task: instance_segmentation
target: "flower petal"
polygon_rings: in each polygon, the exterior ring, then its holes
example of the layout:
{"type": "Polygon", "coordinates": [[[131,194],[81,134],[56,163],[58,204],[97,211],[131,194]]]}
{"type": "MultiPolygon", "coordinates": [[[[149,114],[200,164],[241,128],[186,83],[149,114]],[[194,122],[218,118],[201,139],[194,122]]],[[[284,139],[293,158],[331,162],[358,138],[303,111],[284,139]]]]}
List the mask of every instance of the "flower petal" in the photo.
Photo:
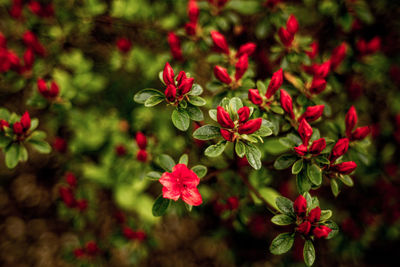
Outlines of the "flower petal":
{"type": "Polygon", "coordinates": [[[175,201],[177,201],[179,198],[181,194],[179,186],[175,185],[169,188],[165,187],[164,186],[162,190],[163,194],[163,197],[166,198],[171,199],[175,201]]]}
{"type": "Polygon", "coordinates": [[[197,188],[195,187],[187,187],[182,190],[182,200],[188,204],[193,206],[197,206],[201,204],[202,202],[202,198],[197,188]]]}

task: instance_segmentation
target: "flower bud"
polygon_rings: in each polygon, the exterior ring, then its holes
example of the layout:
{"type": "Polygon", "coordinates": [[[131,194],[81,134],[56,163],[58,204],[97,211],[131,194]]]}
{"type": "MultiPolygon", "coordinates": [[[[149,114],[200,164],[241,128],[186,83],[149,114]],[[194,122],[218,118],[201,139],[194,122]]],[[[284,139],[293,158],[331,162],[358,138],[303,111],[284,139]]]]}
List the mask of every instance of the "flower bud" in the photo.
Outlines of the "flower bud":
{"type": "Polygon", "coordinates": [[[70,172],[67,172],[65,175],[65,179],[68,185],[72,187],[73,188],[75,188],[77,185],[77,179],[74,173],[70,172]]]}
{"type": "Polygon", "coordinates": [[[7,127],[7,128],[9,127],[9,123],[5,120],[4,119],[0,119],[0,131],[4,131],[5,128],[7,127]]]}
{"type": "Polygon", "coordinates": [[[293,14],[291,15],[290,16],[287,21],[286,26],[288,32],[294,35],[298,30],[299,27],[298,22],[295,16],[293,14]]]}
{"type": "Polygon", "coordinates": [[[46,83],[43,79],[39,78],[37,82],[37,85],[39,93],[45,97],[47,97],[48,93],[48,89],[46,83]]]}
{"type": "Polygon", "coordinates": [[[328,227],[323,225],[321,225],[313,229],[313,235],[317,238],[327,238],[329,234],[329,233],[333,230],[328,227]]]}
{"type": "Polygon", "coordinates": [[[214,46],[214,50],[219,53],[223,53],[229,55],[229,47],[225,38],[222,34],[217,31],[211,31],[211,37],[213,41],[214,46]]]}
{"type": "Polygon", "coordinates": [[[371,130],[369,126],[365,126],[363,127],[358,127],[351,135],[351,140],[353,141],[357,140],[361,140],[365,138],[370,132],[371,130]]]}
{"type": "Polygon", "coordinates": [[[136,238],[136,239],[140,241],[144,241],[147,237],[147,235],[143,230],[139,230],[135,232],[136,238]]]}
{"type": "Polygon", "coordinates": [[[315,77],[313,79],[310,87],[309,90],[312,94],[319,94],[325,90],[327,84],[325,80],[321,78],[315,77]]]}
{"type": "Polygon", "coordinates": [[[217,120],[220,125],[224,128],[228,128],[232,129],[235,126],[229,114],[223,107],[219,106],[217,108],[217,120]]]}
{"type": "Polygon", "coordinates": [[[12,3],[12,5],[9,13],[13,18],[17,19],[21,17],[23,7],[23,3],[22,0],[13,0],[12,3]]]}
{"type": "Polygon", "coordinates": [[[236,55],[236,58],[241,58],[239,57],[243,55],[246,54],[249,56],[251,56],[254,52],[256,49],[256,44],[251,42],[241,45],[236,55]]]}
{"type": "Polygon", "coordinates": [[[248,98],[253,104],[258,105],[262,104],[263,100],[259,93],[260,92],[256,89],[249,89],[248,96],[248,98]]]}
{"type": "Polygon", "coordinates": [[[59,94],[59,90],[60,92],[59,86],[53,81],[52,81],[49,92],[48,91],[49,97],[54,98],[58,96],[59,94]]]}
{"type": "Polygon", "coordinates": [[[308,219],[311,223],[315,223],[319,221],[320,219],[321,214],[321,210],[320,207],[317,207],[313,209],[309,212],[308,219]]]}
{"type": "Polygon", "coordinates": [[[256,118],[258,119],[253,119],[248,121],[240,126],[239,126],[238,130],[239,134],[251,134],[255,132],[260,128],[262,123],[262,119],[260,118],[256,118]]]}
{"type": "Polygon", "coordinates": [[[34,53],[32,49],[28,48],[25,52],[23,56],[24,61],[26,70],[30,70],[31,69],[34,63],[35,59],[34,53]]]}
{"type": "Polygon", "coordinates": [[[240,80],[246,71],[247,71],[248,67],[248,58],[247,54],[245,54],[240,57],[235,66],[236,71],[235,72],[235,79],[236,81],[240,80]]]}
{"type": "Polygon", "coordinates": [[[198,19],[199,15],[199,8],[198,8],[196,0],[189,0],[188,5],[188,16],[190,21],[196,23],[198,19]]]}
{"type": "Polygon", "coordinates": [[[351,137],[351,133],[356,125],[358,120],[358,118],[356,110],[354,106],[351,106],[345,117],[345,121],[346,133],[347,137],[351,137]]]}
{"type": "Polygon", "coordinates": [[[315,40],[310,46],[311,50],[310,51],[306,51],[306,53],[310,59],[314,59],[318,53],[319,47],[317,42],[315,40]]]}
{"type": "Polygon", "coordinates": [[[282,68],[280,69],[274,73],[269,84],[267,89],[266,96],[268,99],[276,93],[276,92],[281,86],[283,82],[283,73],[282,68]]]}
{"type": "Polygon", "coordinates": [[[367,46],[368,51],[371,55],[372,54],[378,51],[379,49],[380,51],[381,44],[381,40],[379,36],[377,36],[375,37],[369,41],[368,45],[367,46]]]}
{"type": "Polygon", "coordinates": [[[182,81],[179,86],[178,89],[180,95],[184,95],[188,93],[191,90],[194,83],[194,78],[185,78],[187,79],[182,79],[182,81]]]}
{"type": "Polygon", "coordinates": [[[124,236],[126,236],[124,237],[130,240],[132,240],[136,239],[136,232],[132,229],[130,227],[124,226],[122,231],[124,236]]]}
{"type": "Polygon", "coordinates": [[[347,151],[349,147],[349,139],[347,138],[340,138],[335,145],[332,150],[332,154],[331,159],[333,161],[337,159],[339,157],[345,154],[347,151]]]}
{"type": "Polygon", "coordinates": [[[357,49],[360,53],[360,54],[364,55],[367,54],[367,44],[365,40],[363,39],[361,39],[357,41],[356,45],[357,49]]]}
{"type": "Polygon", "coordinates": [[[298,226],[296,230],[298,230],[296,231],[302,234],[307,235],[310,231],[311,227],[311,223],[309,221],[305,221],[303,222],[298,226]]]}
{"type": "Polygon", "coordinates": [[[320,78],[324,78],[329,74],[331,62],[329,60],[319,65],[317,65],[314,71],[316,76],[320,78]]]}
{"type": "Polygon", "coordinates": [[[239,122],[242,123],[248,120],[250,115],[250,110],[247,106],[243,106],[245,107],[240,108],[237,113],[238,113],[239,117],[239,122]]]}
{"type": "Polygon", "coordinates": [[[67,142],[64,138],[58,137],[57,136],[53,142],[52,146],[57,152],[62,153],[66,153],[67,149],[67,142]]]}
{"type": "Polygon", "coordinates": [[[278,35],[281,41],[284,45],[286,47],[290,47],[294,39],[294,35],[292,34],[283,27],[281,27],[278,31],[278,35]]]}
{"type": "Polygon", "coordinates": [[[170,32],[169,34],[168,32],[168,36],[167,40],[170,47],[170,50],[172,55],[174,59],[179,60],[183,60],[182,52],[181,50],[180,41],[178,37],[174,32],[170,32]]]}
{"type": "Polygon", "coordinates": [[[74,207],[75,207],[76,203],[75,197],[73,193],[71,188],[67,187],[60,187],[59,189],[59,193],[62,200],[66,206],[71,208],[74,207]]]}
{"type": "Polygon", "coordinates": [[[346,55],[346,52],[347,48],[345,43],[344,42],[341,44],[333,50],[330,60],[331,60],[331,66],[333,70],[337,68],[344,59],[346,55]]]}
{"type": "Polygon", "coordinates": [[[45,49],[41,43],[39,41],[35,34],[30,31],[26,31],[23,36],[23,40],[25,44],[28,48],[32,48],[37,55],[44,56],[45,54],[45,49]]]}
{"type": "Polygon", "coordinates": [[[88,254],[92,256],[98,253],[99,251],[99,249],[97,245],[94,241],[90,241],[86,244],[85,248],[86,248],[87,255],[88,254]]]}
{"type": "Polygon", "coordinates": [[[341,174],[349,174],[353,172],[355,170],[357,166],[355,162],[351,161],[347,162],[343,162],[335,165],[333,165],[331,167],[332,170],[341,174]]]}
{"type": "Polygon", "coordinates": [[[163,72],[163,79],[164,83],[168,86],[169,85],[174,85],[175,87],[174,76],[174,72],[172,68],[168,62],[165,65],[163,72]]]}
{"type": "Polygon", "coordinates": [[[166,99],[170,102],[174,102],[176,97],[176,93],[177,89],[176,89],[175,85],[171,84],[169,84],[166,89],[164,93],[166,97],[166,99]]]}
{"type": "Polygon", "coordinates": [[[85,256],[85,252],[84,249],[80,248],[78,248],[74,250],[73,253],[75,257],[75,258],[79,259],[85,256]]]}
{"type": "Polygon", "coordinates": [[[176,79],[178,86],[179,87],[184,80],[187,79],[186,73],[184,71],[180,71],[176,79]]]}
{"type": "Polygon", "coordinates": [[[229,76],[228,71],[224,68],[219,66],[215,66],[214,69],[214,73],[215,77],[223,83],[227,84],[229,85],[232,81],[231,77],[229,76]]]}
{"type": "Polygon", "coordinates": [[[191,36],[195,36],[196,34],[197,23],[193,22],[189,22],[185,24],[185,30],[187,34],[187,35],[191,36]]]}
{"type": "Polygon", "coordinates": [[[132,44],[130,40],[126,38],[119,38],[116,43],[117,48],[123,53],[126,53],[130,51],[132,46],[132,44]]]}
{"type": "Polygon", "coordinates": [[[306,214],[307,208],[307,202],[305,198],[301,195],[300,194],[294,202],[293,205],[294,211],[297,216],[302,216],[306,214]]]}
{"type": "Polygon", "coordinates": [[[124,145],[117,145],[115,148],[115,154],[120,157],[122,157],[126,155],[127,153],[126,149],[124,145]]]}
{"type": "Polygon", "coordinates": [[[15,122],[13,125],[13,132],[18,135],[24,134],[23,133],[24,131],[21,123],[19,122],[15,122]]]}
{"type": "Polygon", "coordinates": [[[146,150],[147,143],[147,139],[145,135],[141,132],[137,132],[136,135],[135,139],[137,144],[139,148],[144,150],[145,148],[146,150]]]}
{"type": "Polygon", "coordinates": [[[234,196],[232,196],[227,199],[227,206],[228,206],[230,210],[234,210],[238,209],[239,205],[239,201],[238,197],[234,196]]]}
{"type": "Polygon", "coordinates": [[[304,156],[308,151],[308,149],[306,145],[302,144],[300,146],[294,147],[294,151],[300,156],[304,156]]]}
{"type": "Polygon", "coordinates": [[[148,155],[146,150],[141,149],[141,150],[138,151],[136,157],[138,161],[142,162],[146,162],[147,160],[148,155]]]}
{"type": "Polygon", "coordinates": [[[88,204],[87,200],[83,199],[80,199],[76,201],[76,206],[79,211],[82,212],[86,210],[88,206],[88,204]]]}
{"type": "Polygon", "coordinates": [[[281,89],[280,92],[280,100],[282,108],[284,109],[286,113],[288,113],[291,119],[295,119],[294,113],[293,112],[293,108],[292,99],[291,97],[285,90],[281,89]]]}
{"type": "Polygon", "coordinates": [[[29,114],[27,110],[21,117],[20,121],[24,129],[24,130],[28,130],[30,128],[31,124],[31,119],[29,114]]]}
{"type": "Polygon", "coordinates": [[[304,113],[299,119],[299,121],[303,119],[304,118],[308,122],[312,122],[316,120],[322,116],[324,108],[324,105],[317,105],[308,107],[304,113]]]}
{"type": "Polygon", "coordinates": [[[304,145],[308,146],[309,139],[310,139],[313,132],[313,131],[311,127],[304,118],[300,123],[299,128],[298,126],[298,131],[300,136],[302,140],[304,145]]]}
{"type": "Polygon", "coordinates": [[[226,140],[229,141],[233,141],[234,134],[230,131],[222,128],[220,128],[220,132],[222,137],[226,140]]]}
{"type": "Polygon", "coordinates": [[[310,147],[309,151],[311,154],[318,155],[324,150],[326,146],[326,142],[324,138],[320,138],[320,139],[313,141],[312,145],[310,147]]]}

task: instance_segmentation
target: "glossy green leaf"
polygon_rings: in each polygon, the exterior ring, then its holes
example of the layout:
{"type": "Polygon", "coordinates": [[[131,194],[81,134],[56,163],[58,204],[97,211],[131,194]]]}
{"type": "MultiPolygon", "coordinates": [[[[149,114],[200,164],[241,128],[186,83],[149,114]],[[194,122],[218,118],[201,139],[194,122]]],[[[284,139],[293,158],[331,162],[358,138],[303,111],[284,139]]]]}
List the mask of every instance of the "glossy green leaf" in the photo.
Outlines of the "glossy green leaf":
{"type": "Polygon", "coordinates": [[[270,252],[275,255],[279,255],[285,253],[290,250],[293,245],[294,241],[294,233],[281,233],[283,234],[279,234],[272,242],[270,246],[270,252]]]}
{"type": "Polygon", "coordinates": [[[179,108],[174,110],[171,117],[172,121],[176,128],[177,128],[182,131],[186,131],[189,128],[190,124],[190,118],[188,114],[185,110],[179,108]]]}
{"type": "Polygon", "coordinates": [[[300,159],[296,161],[292,166],[292,174],[297,174],[302,170],[303,166],[303,159],[300,159]]]}
{"type": "Polygon", "coordinates": [[[208,140],[213,139],[222,135],[220,133],[220,128],[215,126],[209,125],[205,125],[201,127],[194,131],[193,136],[195,138],[201,140],[208,140]]]}
{"type": "Polygon", "coordinates": [[[208,147],[207,148],[204,153],[205,153],[206,156],[211,157],[216,157],[222,154],[226,147],[227,143],[225,140],[224,140],[214,145],[212,145],[208,147]]]}
{"type": "Polygon", "coordinates": [[[206,167],[202,165],[197,165],[193,167],[190,169],[197,174],[196,175],[200,178],[202,178],[206,175],[207,171],[207,167],[206,167]]]}
{"type": "Polygon", "coordinates": [[[303,250],[303,254],[304,260],[307,266],[312,266],[315,260],[315,250],[313,244],[311,240],[306,240],[303,250]]]}
{"type": "Polygon", "coordinates": [[[148,88],[140,91],[134,95],[134,101],[138,103],[143,104],[147,101],[146,100],[152,96],[160,96],[165,97],[163,93],[155,89],[148,88]]]}
{"type": "Polygon", "coordinates": [[[163,198],[163,197],[161,194],[155,201],[152,207],[152,212],[153,216],[157,217],[161,216],[165,214],[168,208],[171,201],[170,199],[163,198]]]}
{"type": "Polygon", "coordinates": [[[277,225],[289,225],[293,223],[295,223],[295,219],[292,217],[285,214],[277,214],[279,215],[275,215],[271,220],[271,222],[277,225]]]}
{"type": "Polygon", "coordinates": [[[313,164],[307,167],[307,173],[308,177],[312,183],[318,186],[321,185],[322,181],[322,174],[321,170],[317,165],[313,164]]]}
{"type": "Polygon", "coordinates": [[[163,168],[165,170],[171,172],[173,167],[176,165],[174,161],[169,155],[165,154],[160,154],[157,159],[159,166],[163,168]]]}
{"type": "Polygon", "coordinates": [[[291,200],[285,197],[281,196],[280,196],[276,198],[276,204],[279,209],[281,212],[290,216],[290,215],[294,214],[293,203],[291,200]]]}
{"type": "Polygon", "coordinates": [[[293,154],[284,154],[277,158],[274,164],[275,169],[280,170],[282,170],[288,168],[297,160],[297,156],[293,154]]]}

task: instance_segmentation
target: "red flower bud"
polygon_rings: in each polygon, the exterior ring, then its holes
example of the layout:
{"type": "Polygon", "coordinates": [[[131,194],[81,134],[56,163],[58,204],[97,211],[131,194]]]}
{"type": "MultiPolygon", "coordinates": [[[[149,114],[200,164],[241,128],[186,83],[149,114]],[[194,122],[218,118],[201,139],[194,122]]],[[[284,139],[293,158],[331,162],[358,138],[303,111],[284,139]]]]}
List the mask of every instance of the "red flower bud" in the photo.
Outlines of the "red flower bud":
{"type": "Polygon", "coordinates": [[[130,40],[126,38],[119,38],[116,43],[117,48],[123,53],[126,53],[130,51],[132,46],[132,44],[130,40]]]}
{"type": "Polygon", "coordinates": [[[301,195],[300,194],[294,202],[293,205],[294,211],[297,216],[302,216],[306,214],[307,208],[307,202],[305,198],[301,195]]]}
{"type": "Polygon", "coordinates": [[[326,84],[327,84],[325,80],[321,78],[314,77],[311,84],[309,91],[313,94],[319,94],[326,89],[326,84]]]}
{"type": "Polygon", "coordinates": [[[295,117],[293,112],[293,108],[292,99],[291,97],[285,90],[281,89],[280,92],[280,100],[282,108],[284,109],[286,113],[288,113],[291,119],[294,119],[295,117]]]}
{"type": "Polygon", "coordinates": [[[116,211],[114,214],[114,216],[116,220],[119,224],[124,224],[126,222],[126,218],[123,212],[119,211],[116,211]]]}
{"type": "Polygon", "coordinates": [[[141,149],[141,150],[138,151],[136,157],[138,161],[142,162],[146,162],[147,160],[148,154],[146,150],[141,149]]]}
{"type": "Polygon", "coordinates": [[[136,239],[136,232],[132,229],[129,227],[125,226],[122,231],[124,236],[126,236],[124,237],[130,240],[132,240],[136,239]]]}
{"type": "Polygon", "coordinates": [[[193,22],[189,22],[185,24],[185,29],[186,33],[190,36],[192,36],[196,35],[196,33],[197,23],[193,22]]]}
{"type": "Polygon", "coordinates": [[[48,91],[48,89],[46,83],[43,79],[39,78],[37,82],[37,85],[39,93],[45,97],[47,97],[48,91]]]}
{"type": "Polygon", "coordinates": [[[25,44],[28,48],[32,48],[36,54],[43,56],[45,55],[45,49],[38,39],[35,35],[35,34],[30,31],[26,31],[23,36],[23,40],[25,44]]]}
{"type": "Polygon", "coordinates": [[[244,106],[238,110],[239,120],[240,123],[243,123],[249,119],[250,113],[250,109],[246,106],[244,106]]]}
{"type": "Polygon", "coordinates": [[[123,145],[117,145],[115,148],[115,152],[117,156],[121,157],[126,155],[127,152],[125,146],[123,145]]]}
{"type": "Polygon", "coordinates": [[[319,225],[321,226],[314,228],[313,233],[313,235],[317,238],[327,238],[329,234],[329,233],[333,230],[328,227],[323,225],[319,225]]]}
{"type": "Polygon", "coordinates": [[[286,26],[288,32],[294,35],[298,30],[299,27],[298,22],[295,16],[293,14],[291,15],[290,16],[287,21],[286,26]]]}
{"type": "Polygon", "coordinates": [[[347,48],[345,43],[344,42],[341,44],[333,50],[330,60],[331,60],[331,66],[333,70],[337,68],[344,59],[346,55],[346,52],[347,48]]]}
{"type": "Polygon", "coordinates": [[[223,107],[219,106],[217,108],[217,120],[220,125],[225,128],[230,128],[231,130],[235,126],[229,114],[223,107]]]}
{"type": "Polygon", "coordinates": [[[32,49],[28,48],[25,52],[23,56],[24,61],[25,65],[25,68],[29,70],[31,69],[34,63],[35,58],[34,53],[32,49]]]}
{"type": "Polygon", "coordinates": [[[321,210],[320,207],[317,207],[313,209],[309,212],[308,219],[311,223],[315,223],[319,221],[320,219],[321,214],[321,210]]]}
{"type": "Polygon", "coordinates": [[[236,58],[238,58],[243,55],[246,54],[249,56],[251,56],[254,52],[256,49],[256,44],[251,42],[241,45],[236,55],[236,58]]]}
{"type": "Polygon", "coordinates": [[[182,79],[180,84],[178,88],[179,92],[180,95],[184,95],[188,93],[191,90],[194,83],[194,78],[184,78],[186,79],[182,79]]]}
{"type": "Polygon", "coordinates": [[[175,85],[171,84],[169,84],[166,89],[164,93],[166,97],[166,99],[170,102],[174,102],[176,97],[176,93],[177,89],[176,89],[175,85]]]}
{"type": "Polygon", "coordinates": [[[337,159],[339,157],[345,154],[347,151],[349,147],[349,139],[347,138],[340,138],[335,145],[332,150],[332,154],[331,159],[333,161],[337,159]]]}
{"type": "Polygon", "coordinates": [[[324,108],[324,105],[317,105],[308,107],[304,113],[299,119],[299,121],[303,119],[304,118],[308,122],[312,122],[316,120],[322,116],[324,108]]]}
{"type": "Polygon", "coordinates": [[[144,150],[145,148],[146,150],[147,143],[147,139],[145,135],[141,132],[137,132],[136,135],[136,142],[139,148],[144,150]]]}
{"type": "Polygon", "coordinates": [[[368,52],[372,54],[378,51],[379,49],[380,51],[381,41],[380,37],[377,36],[375,37],[369,41],[368,45],[367,46],[368,52]]]}
{"type": "Polygon", "coordinates": [[[64,139],[60,137],[56,137],[52,145],[55,150],[60,153],[66,153],[67,149],[67,141],[64,139]]]}
{"type": "Polygon", "coordinates": [[[66,206],[71,207],[69,208],[75,207],[76,203],[75,197],[73,193],[71,188],[67,187],[60,187],[59,190],[60,196],[62,199],[62,200],[66,206]]]}
{"type": "Polygon", "coordinates": [[[351,138],[352,141],[357,140],[361,140],[365,138],[370,132],[371,130],[369,126],[365,126],[363,127],[359,127],[352,133],[351,138]]]}
{"type": "Polygon", "coordinates": [[[214,50],[219,53],[223,53],[229,55],[229,47],[225,38],[222,34],[217,31],[211,31],[211,37],[213,41],[214,46],[214,50]]]}
{"type": "Polygon", "coordinates": [[[318,53],[319,47],[317,42],[315,41],[310,45],[311,51],[306,51],[306,53],[309,57],[310,59],[314,59],[318,53]]]}
{"type": "Polygon", "coordinates": [[[320,78],[324,78],[329,74],[331,62],[329,60],[319,65],[317,65],[314,71],[315,71],[315,76],[319,77],[320,78]]]}
{"type": "Polygon", "coordinates": [[[240,80],[246,71],[247,71],[248,67],[248,58],[247,54],[245,54],[240,57],[235,66],[236,71],[235,74],[235,79],[236,81],[240,80]]]}
{"type": "Polygon", "coordinates": [[[290,47],[294,39],[294,35],[292,34],[283,27],[281,27],[278,31],[278,35],[281,41],[286,47],[290,47]]]}
{"type": "Polygon", "coordinates": [[[0,131],[4,131],[5,127],[9,128],[7,127],[9,127],[9,123],[5,120],[4,119],[0,119],[0,131]]]}
{"type": "Polygon", "coordinates": [[[263,100],[259,93],[260,92],[256,89],[249,89],[248,96],[248,98],[253,104],[258,105],[262,104],[263,100]]]}
{"type": "Polygon", "coordinates": [[[234,196],[232,196],[227,199],[227,206],[228,206],[230,210],[234,210],[238,209],[239,205],[239,201],[238,197],[234,196]]]}
{"type": "Polygon", "coordinates": [[[198,19],[199,15],[199,8],[198,8],[196,0],[189,0],[188,5],[188,16],[190,21],[196,23],[198,19]]]}
{"type": "Polygon", "coordinates": [[[86,244],[85,248],[86,248],[87,255],[88,254],[92,256],[98,253],[99,251],[99,249],[97,245],[94,241],[90,241],[86,244]]]}
{"type": "Polygon", "coordinates": [[[169,85],[174,85],[175,87],[174,76],[174,72],[172,68],[168,62],[165,65],[163,72],[163,79],[164,83],[168,86],[169,85]]]}
{"type": "Polygon", "coordinates": [[[167,40],[170,47],[170,50],[172,55],[174,59],[179,60],[183,60],[182,52],[181,50],[180,41],[178,37],[174,32],[170,32],[169,34],[168,32],[168,36],[167,40]]]}
{"type": "Polygon", "coordinates": [[[24,131],[23,128],[22,124],[19,122],[15,122],[13,125],[13,130],[15,134],[19,135],[23,134],[24,131]]]}
{"type": "Polygon", "coordinates": [[[84,249],[80,248],[78,248],[73,251],[75,258],[80,259],[78,258],[82,258],[85,254],[85,253],[84,249]]]}
{"type": "Polygon", "coordinates": [[[309,152],[315,155],[319,155],[325,148],[326,146],[326,142],[324,138],[320,138],[320,139],[313,141],[312,145],[310,147],[309,152]]]}
{"type": "Polygon", "coordinates": [[[308,146],[308,143],[311,136],[313,132],[313,131],[310,125],[309,125],[305,119],[303,119],[300,123],[299,128],[298,126],[298,131],[300,136],[302,140],[304,145],[308,146]]]}
{"type": "Polygon", "coordinates": [[[298,230],[296,231],[302,234],[307,235],[310,231],[311,227],[311,223],[309,221],[305,221],[303,222],[298,226],[296,230],[298,230]]]}
{"type": "Polygon", "coordinates": [[[276,92],[281,86],[283,82],[283,73],[282,68],[280,69],[274,73],[268,86],[266,94],[266,97],[269,98],[275,94],[276,92]]]}
{"type": "Polygon", "coordinates": [[[28,130],[30,128],[31,124],[31,119],[29,114],[27,110],[21,117],[20,121],[24,129],[24,130],[28,130]]]}
{"type": "Polygon", "coordinates": [[[222,128],[220,128],[220,132],[222,137],[226,140],[229,141],[233,141],[234,134],[230,131],[222,128]]]}
{"type": "Polygon", "coordinates": [[[356,46],[358,50],[362,55],[367,54],[367,44],[365,40],[363,39],[361,39],[357,41],[356,46]]]}
{"type": "Polygon", "coordinates": [[[23,6],[22,0],[13,0],[12,7],[11,5],[10,15],[13,17],[17,19],[21,17],[23,6]]]}
{"type": "Polygon", "coordinates": [[[294,147],[294,151],[300,156],[304,156],[308,151],[308,149],[306,145],[302,144],[300,146],[296,147],[294,147]]]}
{"type": "Polygon", "coordinates": [[[136,239],[140,241],[144,241],[147,237],[146,233],[142,230],[137,230],[135,234],[136,234],[136,239]]]}
{"type": "Polygon", "coordinates": [[[83,199],[78,200],[76,202],[76,206],[78,210],[82,212],[86,210],[88,206],[88,204],[87,200],[83,199]]]}
{"type": "Polygon", "coordinates": [[[239,134],[251,134],[255,132],[260,128],[262,123],[262,119],[260,118],[256,118],[258,119],[253,119],[248,121],[240,126],[238,130],[239,134]]]}
{"type": "Polygon", "coordinates": [[[353,172],[355,170],[357,166],[355,162],[351,161],[347,162],[343,162],[335,165],[333,165],[331,167],[332,170],[341,174],[349,174],[353,172]]]}
{"type": "Polygon", "coordinates": [[[229,85],[232,81],[231,77],[229,76],[228,71],[224,68],[219,66],[215,66],[214,69],[214,73],[215,77],[223,83],[227,84],[229,85]]]}
{"type": "Polygon", "coordinates": [[[59,90],[60,92],[59,86],[53,81],[52,81],[49,92],[49,97],[54,98],[58,96],[59,94],[59,90]]]}
{"type": "Polygon", "coordinates": [[[68,185],[72,187],[73,188],[75,188],[77,185],[77,179],[74,173],[70,172],[67,172],[65,175],[65,179],[68,185]]]}
{"type": "Polygon", "coordinates": [[[352,131],[356,125],[358,120],[358,118],[356,110],[354,106],[351,106],[351,107],[347,113],[345,117],[346,134],[348,138],[349,137],[350,137],[352,131]]]}

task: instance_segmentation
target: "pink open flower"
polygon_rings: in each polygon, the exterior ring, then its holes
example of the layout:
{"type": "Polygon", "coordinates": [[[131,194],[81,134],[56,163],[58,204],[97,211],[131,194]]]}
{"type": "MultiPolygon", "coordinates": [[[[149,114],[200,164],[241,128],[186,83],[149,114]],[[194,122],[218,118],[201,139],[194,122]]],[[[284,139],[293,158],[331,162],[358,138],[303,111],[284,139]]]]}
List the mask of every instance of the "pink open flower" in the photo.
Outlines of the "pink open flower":
{"type": "Polygon", "coordinates": [[[165,171],[162,176],[159,180],[163,187],[162,191],[163,193],[163,197],[176,201],[180,198],[189,205],[196,206],[200,205],[202,202],[202,198],[197,188],[200,181],[197,175],[184,164],[178,164],[174,166],[171,173],[165,171]]]}

